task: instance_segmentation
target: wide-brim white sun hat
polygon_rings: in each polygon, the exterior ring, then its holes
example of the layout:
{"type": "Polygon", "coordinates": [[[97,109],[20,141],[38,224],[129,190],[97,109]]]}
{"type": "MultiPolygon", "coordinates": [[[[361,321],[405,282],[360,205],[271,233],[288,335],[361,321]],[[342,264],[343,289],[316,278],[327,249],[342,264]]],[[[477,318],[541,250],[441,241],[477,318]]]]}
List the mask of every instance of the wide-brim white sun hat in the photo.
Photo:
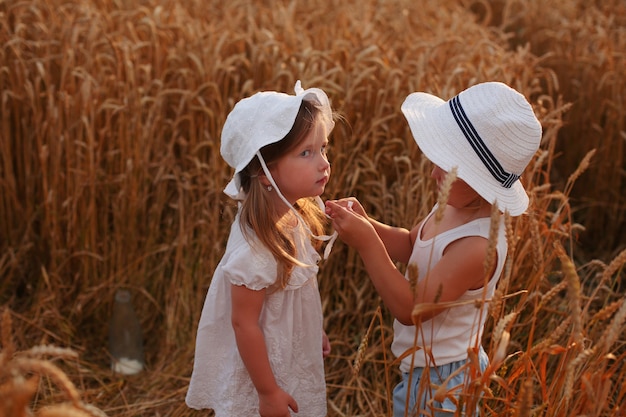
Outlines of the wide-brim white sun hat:
{"type": "Polygon", "coordinates": [[[470,87],[448,101],[424,92],[411,93],[405,100],[401,109],[406,118],[415,141],[426,157],[446,172],[456,167],[458,176],[490,203],[496,203],[502,212],[507,211],[513,216],[521,215],[528,207],[529,198],[519,178],[538,149],[541,141],[542,128],[531,106],[523,95],[505,84],[498,82],[486,82],[470,87]]]}
{"type": "Polygon", "coordinates": [[[272,91],[262,91],[241,100],[237,103],[227,117],[221,133],[221,154],[225,161],[235,170],[232,178],[223,191],[236,201],[244,198],[239,177],[239,173],[247,166],[260,149],[267,145],[280,141],[289,133],[293,126],[303,99],[312,93],[322,107],[322,116],[329,134],[334,126],[330,104],[327,95],[320,89],[316,88],[302,89],[299,79],[295,86],[295,95],[272,91]]]}

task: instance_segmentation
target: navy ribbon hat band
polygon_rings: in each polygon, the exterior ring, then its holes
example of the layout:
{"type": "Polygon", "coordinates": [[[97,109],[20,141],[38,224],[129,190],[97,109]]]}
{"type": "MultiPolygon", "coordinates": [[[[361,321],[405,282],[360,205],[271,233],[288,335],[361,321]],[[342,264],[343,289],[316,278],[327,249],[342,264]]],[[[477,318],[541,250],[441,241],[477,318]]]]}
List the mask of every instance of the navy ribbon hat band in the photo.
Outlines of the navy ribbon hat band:
{"type": "Polygon", "coordinates": [[[458,125],[466,138],[476,153],[493,177],[505,188],[511,188],[514,183],[518,180],[520,176],[516,174],[506,172],[495,157],[487,147],[467,116],[461,104],[458,96],[456,96],[449,101],[449,103],[452,113],[458,125]]]}

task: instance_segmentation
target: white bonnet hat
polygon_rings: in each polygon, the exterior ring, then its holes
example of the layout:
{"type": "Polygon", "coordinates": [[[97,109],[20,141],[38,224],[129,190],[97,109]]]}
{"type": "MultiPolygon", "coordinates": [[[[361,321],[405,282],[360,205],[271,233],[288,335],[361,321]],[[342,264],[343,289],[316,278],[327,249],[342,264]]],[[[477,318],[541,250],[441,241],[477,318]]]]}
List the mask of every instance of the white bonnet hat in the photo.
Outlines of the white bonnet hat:
{"type": "Polygon", "coordinates": [[[267,145],[280,141],[289,133],[292,128],[304,97],[312,94],[322,106],[322,115],[327,127],[327,135],[335,127],[328,97],[321,89],[313,88],[303,90],[299,79],[295,85],[295,95],[271,91],[259,92],[238,102],[227,117],[221,135],[221,154],[228,165],[235,169],[234,176],[223,191],[233,199],[239,200],[244,197],[241,187],[239,174],[250,162],[260,149],[267,145]]]}
{"type": "Polygon", "coordinates": [[[469,87],[447,102],[433,95],[421,92],[410,94],[401,106],[415,140],[428,159],[445,171],[457,167],[457,175],[490,203],[496,202],[501,211],[507,210],[513,217],[522,214],[528,206],[529,198],[519,178],[537,150],[541,141],[542,129],[529,103],[522,94],[500,82],[486,82],[469,87]]]}

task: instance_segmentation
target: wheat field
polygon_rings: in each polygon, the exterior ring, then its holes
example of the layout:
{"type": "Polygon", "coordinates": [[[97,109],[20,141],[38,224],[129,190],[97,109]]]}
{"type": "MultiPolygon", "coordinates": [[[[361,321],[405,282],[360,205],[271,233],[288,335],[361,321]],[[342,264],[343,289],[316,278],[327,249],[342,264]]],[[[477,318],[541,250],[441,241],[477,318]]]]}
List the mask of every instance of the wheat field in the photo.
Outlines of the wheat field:
{"type": "MultiPolygon", "coordinates": [[[[333,175],[323,198],[358,196],[372,216],[391,224],[411,226],[428,212],[436,198],[428,162],[420,153],[399,110],[403,100],[412,91],[426,91],[447,99],[478,81],[503,81],[524,94],[534,107],[544,129],[541,147],[522,178],[532,200],[528,214],[506,221],[510,255],[495,298],[490,301],[484,344],[492,363],[488,370],[475,378],[461,398],[468,404],[478,401],[482,416],[626,416],[626,298],[624,291],[626,252],[626,102],[626,3],[622,0],[564,0],[548,6],[540,0],[358,0],[231,0],[0,0],[0,308],[1,312],[0,417],[45,416],[210,416],[187,408],[183,402],[191,371],[196,326],[212,272],[222,255],[235,207],[222,192],[232,173],[219,154],[219,136],[225,117],[239,99],[261,90],[293,91],[295,81],[325,90],[340,118],[330,140],[333,175]],[[128,288],[142,326],[147,369],[137,376],[121,376],[111,371],[107,335],[115,291],[128,288]]],[[[329,416],[390,416],[389,394],[399,375],[390,350],[391,318],[373,288],[356,253],[339,242],[320,270],[320,289],[332,353],[326,360],[329,416]]]]}

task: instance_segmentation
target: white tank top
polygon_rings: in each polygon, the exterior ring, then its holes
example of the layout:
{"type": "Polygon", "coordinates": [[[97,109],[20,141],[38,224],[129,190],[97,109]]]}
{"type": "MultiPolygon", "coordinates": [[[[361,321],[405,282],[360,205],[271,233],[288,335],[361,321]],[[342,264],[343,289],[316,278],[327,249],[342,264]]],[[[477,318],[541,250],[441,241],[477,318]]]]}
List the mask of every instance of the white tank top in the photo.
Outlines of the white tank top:
{"type": "MultiPolygon", "coordinates": [[[[394,338],[391,348],[394,355],[399,358],[409,350],[415,351],[415,355],[408,355],[401,361],[400,368],[402,372],[410,372],[412,361],[414,367],[439,366],[467,358],[468,347],[480,346],[485,322],[488,314],[487,309],[489,301],[493,295],[504,265],[507,252],[507,244],[503,217],[501,216],[496,247],[497,257],[495,270],[486,287],[465,292],[458,301],[477,300],[479,303],[469,303],[447,309],[431,319],[421,323],[417,336],[417,346],[421,349],[415,350],[416,327],[403,325],[398,321],[394,320],[394,338]],[[434,358],[434,364],[428,352],[429,350],[434,358]]],[[[491,218],[480,218],[437,235],[435,239],[421,240],[422,229],[427,220],[436,211],[436,206],[420,225],[409,262],[418,265],[419,281],[425,277],[430,265],[435,265],[441,258],[446,247],[451,243],[461,238],[471,236],[482,236],[488,240],[491,218]]]]}

